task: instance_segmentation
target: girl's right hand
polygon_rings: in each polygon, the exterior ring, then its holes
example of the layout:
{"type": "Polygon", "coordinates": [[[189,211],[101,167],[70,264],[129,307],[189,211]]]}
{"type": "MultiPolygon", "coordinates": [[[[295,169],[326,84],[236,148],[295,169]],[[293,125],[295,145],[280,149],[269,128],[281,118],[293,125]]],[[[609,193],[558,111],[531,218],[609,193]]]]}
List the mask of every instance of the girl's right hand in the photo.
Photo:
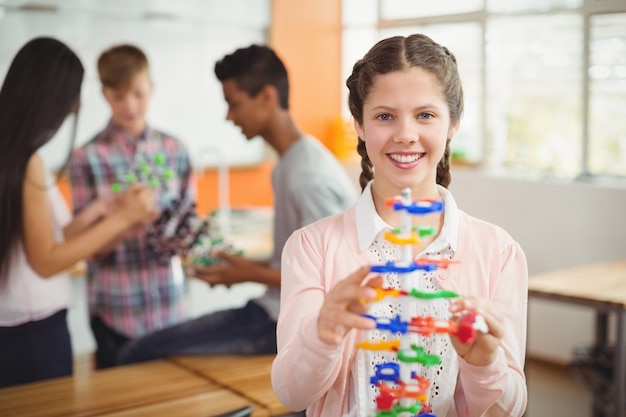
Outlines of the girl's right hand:
{"type": "Polygon", "coordinates": [[[317,326],[320,339],[324,342],[331,345],[339,345],[347,333],[353,328],[367,330],[375,328],[375,321],[360,315],[368,313],[369,308],[367,302],[374,299],[376,295],[374,288],[381,287],[383,283],[383,277],[377,276],[363,283],[370,272],[370,266],[363,266],[335,285],[326,296],[318,317],[317,326]]]}
{"type": "Polygon", "coordinates": [[[131,224],[142,223],[147,223],[153,220],[157,210],[155,197],[151,189],[147,186],[139,184],[134,184],[126,191],[125,191],[119,202],[118,210],[122,212],[131,224]]]}

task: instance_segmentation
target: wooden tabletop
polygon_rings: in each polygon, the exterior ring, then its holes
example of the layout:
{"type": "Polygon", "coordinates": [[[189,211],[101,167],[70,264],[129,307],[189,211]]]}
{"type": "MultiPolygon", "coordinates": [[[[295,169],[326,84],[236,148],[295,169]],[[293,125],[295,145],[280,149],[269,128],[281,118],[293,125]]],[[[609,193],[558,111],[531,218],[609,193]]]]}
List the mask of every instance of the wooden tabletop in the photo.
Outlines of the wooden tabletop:
{"type": "Polygon", "coordinates": [[[98,417],[206,417],[213,416],[242,408],[248,406],[253,406],[252,417],[269,417],[268,411],[261,407],[252,405],[248,400],[226,389],[222,388],[208,392],[171,400],[156,403],[121,411],[103,414],[99,414],[98,417]]]}
{"type": "Polygon", "coordinates": [[[544,298],[604,307],[615,310],[621,310],[626,309],[626,260],[611,262],[599,263],[539,274],[534,275],[529,278],[529,295],[544,298]]]}
{"type": "Polygon", "coordinates": [[[181,366],[205,376],[210,380],[237,393],[262,406],[268,410],[271,416],[278,416],[293,412],[278,400],[272,387],[270,378],[273,355],[210,355],[208,356],[182,356],[169,358],[174,362],[181,366]]]}
{"type": "Polygon", "coordinates": [[[162,360],[115,368],[95,372],[88,378],[65,377],[7,388],[0,390],[0,417],[61,417],[93,416],[140,407],[159,402],[171,401],[209,392],[221,388],[206,379],[168,361],[162,360]]]}

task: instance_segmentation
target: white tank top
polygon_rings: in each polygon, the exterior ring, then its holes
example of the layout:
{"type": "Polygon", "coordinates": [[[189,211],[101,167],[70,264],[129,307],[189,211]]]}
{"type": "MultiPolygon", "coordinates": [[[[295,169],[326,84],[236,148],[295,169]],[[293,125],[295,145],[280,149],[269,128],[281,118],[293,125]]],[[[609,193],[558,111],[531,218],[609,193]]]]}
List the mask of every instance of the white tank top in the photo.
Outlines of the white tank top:
{"type": "MultiPolygon", "coordinates": [[[[71,284],[68,272],[60,273],[48,278],[42,278],[34,272],[28,263],[25,255],[23,246],[21,242],[16,249],[8,271],[9,276],[7,286],[0,290],[0,327],[12,327],[31,321],[40,320],[48,317],[62,309],[67,308],[71,302],[71,284]]],[[[53,221],[53,231],[57,242],[61,242],[63,238],[62,228],[71,220],[71,215],[65,201],[56,185],[50,177],[47,194],[53,221]]]]}

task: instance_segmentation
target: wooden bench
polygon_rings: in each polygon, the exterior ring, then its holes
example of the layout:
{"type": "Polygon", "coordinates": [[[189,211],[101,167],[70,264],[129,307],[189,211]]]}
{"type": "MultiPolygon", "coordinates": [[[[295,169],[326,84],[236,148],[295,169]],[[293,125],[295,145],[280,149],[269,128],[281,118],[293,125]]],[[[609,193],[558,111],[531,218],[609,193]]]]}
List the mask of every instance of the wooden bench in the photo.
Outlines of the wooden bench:
{"type": "MultiPolygon", "coordinates": [[[[98,371],[79,377],[65,377],[0,389],[0,417],[81,417],[106,415],[111,416],[167,416],[202,417],[214,415],[250,404],[248,400],[213,383],[207,379],[169,361],[162,360],[98,371]]],[[[267,411],[261,406],[256,406],[257,413],[252,415],[260,417],[268,415],[267,411]]]]}
{"type": "Polygon", "coordinates": [[[170,357],[171,361],[198,374],[206,377],[209,381],[233,391],[268,410],[271,416],[289,415],[293,412],[279,401],[271,385],[271,365],[275,355],[209,355],[205,356],[180,356],[170,357]]]}

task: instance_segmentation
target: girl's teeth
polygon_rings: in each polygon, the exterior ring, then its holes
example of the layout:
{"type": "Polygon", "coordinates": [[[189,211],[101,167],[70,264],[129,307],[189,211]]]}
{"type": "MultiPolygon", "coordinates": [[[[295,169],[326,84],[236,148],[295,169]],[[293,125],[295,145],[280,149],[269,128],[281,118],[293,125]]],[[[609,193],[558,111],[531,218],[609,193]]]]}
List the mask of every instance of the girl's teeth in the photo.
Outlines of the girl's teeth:
{"type": "Polygon", "coordinates": [[[402,163],[408,163],[413,162],[419,159],[420,158],[420,154],[407,155],[403,155],[391,154],[390,157],[395,161],[402,163]]]}

